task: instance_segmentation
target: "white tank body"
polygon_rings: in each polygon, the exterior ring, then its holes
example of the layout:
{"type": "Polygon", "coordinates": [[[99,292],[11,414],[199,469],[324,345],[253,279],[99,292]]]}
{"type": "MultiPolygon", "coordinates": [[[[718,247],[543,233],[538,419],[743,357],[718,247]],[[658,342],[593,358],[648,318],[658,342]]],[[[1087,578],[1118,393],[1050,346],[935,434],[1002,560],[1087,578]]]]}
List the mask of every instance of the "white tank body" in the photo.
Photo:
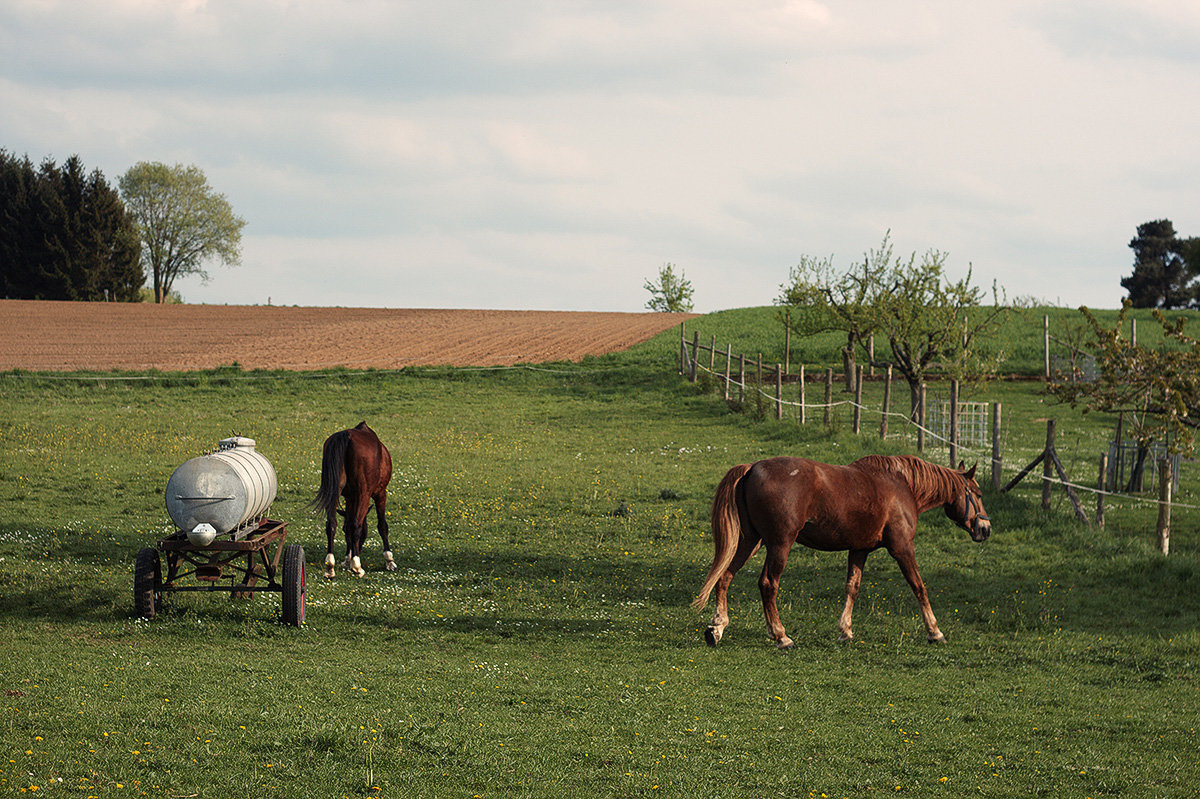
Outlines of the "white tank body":
{"type": "Polygon", "coordinates": [[[176,527],[185,532],[191,531],[201,524],[209,524],[220,534],[232,532],[262,519],[277,495],[277,479],[273,468],[267,459],[255,450],[255,442],[251,439],[237,437],[221,440],[219,451],[188,460],[176,469],[167,483],[165,498],[167,510],[176,527]]]}

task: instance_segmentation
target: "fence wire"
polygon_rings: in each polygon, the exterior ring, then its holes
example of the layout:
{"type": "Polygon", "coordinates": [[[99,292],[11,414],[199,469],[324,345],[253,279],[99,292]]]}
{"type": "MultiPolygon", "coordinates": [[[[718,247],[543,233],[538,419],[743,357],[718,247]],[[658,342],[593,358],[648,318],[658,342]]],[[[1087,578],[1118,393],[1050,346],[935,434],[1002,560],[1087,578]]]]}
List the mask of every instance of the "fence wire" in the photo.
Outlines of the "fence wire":
{"type": "MultiPolygon", "coordinates": [[[[844,406],[856,407],[860,410],[875,414],[881,417],[885,415],[903,420],[905,424],[948,446],[953,442],[948,438],[911,419],[908,414],[892,411],[887,412],[857,403],[852,399],[813,403],[807,402],[802,403],[784,399],[766,391],[758,385],[752,385],[729,376],[728,380],[730,386],[739,388],[743,393],[756,392],[772,404],[781,404],[788,407],[819,410],[844,406]]],[[[1159,505],[1168,504],[1173,508],[1197,510],[1200,506],[1177,502],[1164,503],[1157,498],[1139,497],[1062,480],[1054,476],[1040,475],[1034,479],[1100,496],[1142,504],[1159,505]]],[[[992,462],[992,452],[969,448],[958,441],[958,452],[976,456],[980,461],[992,462]]],[[[715,376],[723,381],[727,379],[725,375],[710,369],[697,361],[697,368],[715,376]]],[[[1001,473],[1006,471],[1018,473],[1023,469],[1000,462],[1001,473]]]]}

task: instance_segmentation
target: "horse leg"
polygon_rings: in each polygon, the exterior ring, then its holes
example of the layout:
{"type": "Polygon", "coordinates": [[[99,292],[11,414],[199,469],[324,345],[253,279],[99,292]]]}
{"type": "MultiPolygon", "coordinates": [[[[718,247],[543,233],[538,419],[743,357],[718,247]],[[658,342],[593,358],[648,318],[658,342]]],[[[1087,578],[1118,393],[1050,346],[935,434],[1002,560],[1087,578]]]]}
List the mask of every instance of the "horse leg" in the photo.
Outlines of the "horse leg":
{"type": "Polygon", "coordinates": [[[780,619],[776,601],[780,579],[785,567],[790,547],[782,545],[768,548],[766,559],[759,583],[764,613],[770,635],[779,649],[787,649],[793,647],[793,642],[787,635],[780,619]]]}
{"type": "Polygon", "coordinates": [[[380,491],[374,498],[378,527],[384,551],[385,567],[387,571],[394,571],[398,568],[395,563],[389,540],[389,530],[386,518],[386,491],[380,491]]]}
{"type": "Polygon", "coordinates": [[[349,507],[347,511],[347,531],[348,553],[350,560],[350,568],[356,577],[363,577],[366,573],[361,564],[361,553],[368,531],[366,518],[369,507],[368,500],[364,497],[356,503],[352,521],[349,507]]]}
{"type": "Polygon", "coordinates": [[[845,603],[843,610],[838,623],[840,634],[839,641],[846,642],[853,640],[852,623],[853,608],[859,592],[864,563],[871,550],[864,549],[850,550],[848,557],[848,568],[845,603]]]}
{"type": "Polygon", "coordinates": [[[716,646],[723,636],[723,632],[728,624],[727,597],[728,589],[734,576],[757,550],[761,542],[756,538],[752,539],[743,532],[733,559],[728,568],[718,581],[715,588],[716,598],[714,615],[711,623],[705,632],[706,643],[710,646],[716,646]]]}
{"type": "Polygon", "coordinates": [[[325,560],[325,569],[324,576],[328,579],[334,579],[335,575],[335,566],[336,560],[333,552],[334,546],[334,540],[337,527],[336,520],[336,510],[331,510],[327,512],[326,526],[327,540],[327,554],[325,560]]]}
{"type": "Polygon", "coordinates": [[[940,643],[945,641],[945,637],[939,629],[928,599],[926,589],[917,567],[913,546],[909,543],[894,550],[889,550],[899,565],[917,600],[930,643],[940,643]]]}

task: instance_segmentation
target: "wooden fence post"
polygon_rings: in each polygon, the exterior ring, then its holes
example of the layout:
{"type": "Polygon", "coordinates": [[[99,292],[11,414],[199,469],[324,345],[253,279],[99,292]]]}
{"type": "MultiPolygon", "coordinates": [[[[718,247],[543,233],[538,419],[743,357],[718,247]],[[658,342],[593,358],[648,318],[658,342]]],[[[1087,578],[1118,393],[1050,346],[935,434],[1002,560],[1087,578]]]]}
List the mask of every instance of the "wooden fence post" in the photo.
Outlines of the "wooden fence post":
{"type": "Polygon", "coordinates": [[[799,423],[803,426],[806,422],[806,413],[805,404],[806,400],[805,381],[805,367],[800,363],[798,376],[799,394],[799,423]]]}
{"type": "Polygon", "coordinates": [[[780,422],[783,418],[783,398],[782,394],[783,378],[783,374],[780,364],[775,364],[776,373],[775,388],[776,410],[776,420],[780,422]]]}
{"type": "Polygon", "coordinates": [[[1173,468],[1171,460],[1168,455],[1159,461],[1159,508],[1157,524],[1158,543],[1160,550],[1164,556],[1169,554],[1173,468]]]}
{"type": "Polygon", "coordinates": [[[731,344],[727,344],[726,362],[724,375],[725,383],[725,389],[724,398],[727,402],[730,398],[731,363],[732,359],[731,352],[731,344]]]}
{"type": "Polygon", "coordinates": [[[697,330],[694,334],[692,349],[692,357],[690,367],[690,382],[694,383],[697,382],[698,376],[699,346],[699,331],[697,330]]]}
{"type": "Polygon", "coordinates": [[[868,361],[869,375],[874,378],[875,375],[875,345],[873,333],[868,340],[868,361]]]}
{"type": "Polygon", "coordinates": [[[1053,472],[1053,463],[1048,453],[1054,451],[1056,423],[1055,419],[1049,419],[1047,422],[1046,445],[1044,452],[1048,455],[1043,459],[1042,504],[1043,510],[1049,510],[1051,506],[1051,494],[1052,486],[1051,479],[1053,472]]]}
{"type": "Polygon", "coordinates": [[[1107,489],[1108,457],[1107,452],[1100,455],[1099,468],[1099,472],[1097,484],[1096,527],[1103,530],[1105,525],[1105,493],[1107,489]]]}
{"type": "Polygon", "coordinates": [[[680,328],[680,354],[681,352],[679,373],[681,376],[687,373],[686,370],[686,334],[685,327],[686,323],[681,323],[680,328]]]}
{"type": "Polygon", "coordinates": [[[785,374],[790,374],[790,355],[791,339],[790,316],[790,309],[785,312],[785,340],[784,361],[783,366],[785,374]]]}
{"type": "Polygon", "coordinates": [[[855,368],[853,423],[853,431],[855,435],[859,435],[861,431],[861,417],[864,368],[862,365],[856,365],[855,368]]]}
{"type": "Polygon", "coordinates": [[[1050,344],[1049,321],[1048,315],[1044,315],[1043,321],[1044,323],[1043,340],[1044,346],[1044,379],[1049,380],[1051,376],[1050,359],[1050,344]]]}
{"type": "Polygon", "coordinates": [[[824,399],[824,422],[827,432],[831,427],[832,394],[833,376],[833,368],[826,368],[824,399]]]}
{"type": "Polygon", "coordinates": [[[716,337],[714,333],[711,338],[709,371],[713,372],[715,369],[716,337]]]}
{"type": "Polygon", "coordinates": [[[886,371],[881,419],[880,434],[881,440],[886,438],[888,434],[888,427],[892,386],[892,365],[888,364],[886,371]]]}
{"type": "Polygon", "coordinates": [[[992,455],[991,476],[993,491],[999,491],[1001,487],[1002,475],[1001,433],[1001,403],[997,402],[992,404],[992,430],[991,434],[992,444],[992,455]]]}
{"type": "Polygon", "coordinates": [[[951,379],[950,384],[949,425],[949,456],[951,468],[957,468],[959,459],[958,454],[959,426],[958,411],[959,383],[957,379],[951,379]]]}

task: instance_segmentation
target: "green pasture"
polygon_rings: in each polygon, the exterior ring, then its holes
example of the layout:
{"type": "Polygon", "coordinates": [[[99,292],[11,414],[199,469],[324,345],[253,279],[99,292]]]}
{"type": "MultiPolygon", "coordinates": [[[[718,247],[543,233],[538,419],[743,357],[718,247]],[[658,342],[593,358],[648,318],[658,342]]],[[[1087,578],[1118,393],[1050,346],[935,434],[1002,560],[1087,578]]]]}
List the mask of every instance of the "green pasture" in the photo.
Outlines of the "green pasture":
{"type": "MultiPolygon", "coordinates": [[[[779,653],[767,638],[755,585],[761,554],[738,577],[731,592],[731,625],[718,649],[704,646],[705,614],[688,607],[712,558],[707,512],[713,489],[729,466],[779,453],[844,463],[871,452],[913,452],[914,438],[898,421],[881,442],[877,413],[863,413],[864,434],[852,435],[850,406],[839,405],[828,430],[815,410],[806,425],[724,403],[715,375],[691,384],[678,377],[678,329],[627,352],[573,363],[501,369],[408,369],[397,372],[263,373],[230,368],[195,374],[0,375],[0,796],[521,797],[1195,796],[1200,782],[1200,570],[1198,466],[1185,464],[1169,558],[1154,549],[1155,506],[1135,499],[1111,500],[1104,531],[1078,524],[1060,490],[1044,512],[1036,479],[1005,495],[985,494],[995,534],[980,546],[936,511],[921,518],[917,557],[948,644],[928,646],[911,592],[886,552],[870,557],[855,617],[856,643],[836,643],[846,556],[794,549],[780,591],[781,613],[795,650],[779,653]],[[161,495],[173,468],[234,432],[254,438],[279,475],[274,511],[307,551],[308,621],[300,630],[282,625],[277,595],[176,594],[152,623],[133,618],[132,571],[136,552],[171,531],[161,495]],[[394,454],[389,515],[398,570],[386,573],[374,531],[366,548],[367,577],[322,580],[323,522],[304,507],[316,490],[322,440],[362,420],[372,424],[394,454]]],[[[1093,485],[1099,454],[1114,421],[1055,405],[1027,380],[972,387],[968,398],[1004,404],[1005,469],[1014,471],[1041,451],[1047,417],[1059,420],[1059,451],[1073,479],[1093,485]]],[[[745,309],[693,320],[702,335],[770,342],[778,335],[773,309],[745,309]]],[[[871,383],[865,405],[878,407],[880,386],[871,383]]]]}

